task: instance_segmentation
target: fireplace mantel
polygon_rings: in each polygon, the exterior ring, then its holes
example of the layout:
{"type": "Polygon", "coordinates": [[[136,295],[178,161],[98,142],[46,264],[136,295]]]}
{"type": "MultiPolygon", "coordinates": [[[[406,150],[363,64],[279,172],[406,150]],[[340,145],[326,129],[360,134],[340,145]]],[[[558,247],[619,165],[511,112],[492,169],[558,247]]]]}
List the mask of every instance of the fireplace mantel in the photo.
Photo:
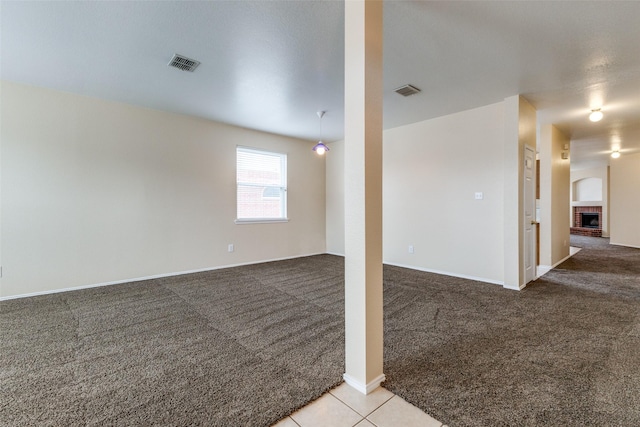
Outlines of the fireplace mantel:
{"type": "Polygon", "coordinates": [[[603,201],[571,201],[571,206],[574,207],[578,207],[576,206],[583,207],[600,207],[604,206],[604,205],[603,201]]]}

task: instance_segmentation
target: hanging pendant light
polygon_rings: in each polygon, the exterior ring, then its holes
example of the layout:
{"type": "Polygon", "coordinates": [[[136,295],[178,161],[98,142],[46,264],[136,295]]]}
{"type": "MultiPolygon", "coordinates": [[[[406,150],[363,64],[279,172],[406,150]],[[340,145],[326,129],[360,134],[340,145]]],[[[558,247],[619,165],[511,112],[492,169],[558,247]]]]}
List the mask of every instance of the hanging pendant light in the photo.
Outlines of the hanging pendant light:
{"type": "Polygon", "coordinates": [[[324,155],[324,153],[330,151],[328,146],[325,145],[322,141],[322,119],[325,113],[325,111],[318,111],[317,114],[320,120],[320,138],[319,142],[311,149],[319,155],[324,155]]]}

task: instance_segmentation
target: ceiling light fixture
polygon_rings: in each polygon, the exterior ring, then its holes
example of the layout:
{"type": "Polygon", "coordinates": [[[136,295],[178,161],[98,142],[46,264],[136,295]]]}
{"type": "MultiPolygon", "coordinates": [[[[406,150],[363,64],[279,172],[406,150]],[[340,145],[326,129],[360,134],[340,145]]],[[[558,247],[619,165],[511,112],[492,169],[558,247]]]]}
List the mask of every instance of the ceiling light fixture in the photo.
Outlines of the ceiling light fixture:
{"type": "Polygon", "coordinates": [[[592,122],[596,122],[600,121],[603,117],[603,113],[602,113],[601,109],[597,108],[599,109],[593,109],[590,114],[589,116],[589,120],[592,122]]]}
{"type": "Polygon", "coordinates": [[[620,157],[620,153],[619,150],[616,150],[612,152],[611,155],[612,158],[616,159],[620,157]]]}
{"type": "Polygon", "coordinates": [[[324,155],[324,153],[330,151],[328,146],[325,145],[322,141],[322,119],[325,113],[325,111],[318,111],[317,114],[320,120],[320,138],[319,142],[311,149],[314,151],[319,155],[324,155]]]}

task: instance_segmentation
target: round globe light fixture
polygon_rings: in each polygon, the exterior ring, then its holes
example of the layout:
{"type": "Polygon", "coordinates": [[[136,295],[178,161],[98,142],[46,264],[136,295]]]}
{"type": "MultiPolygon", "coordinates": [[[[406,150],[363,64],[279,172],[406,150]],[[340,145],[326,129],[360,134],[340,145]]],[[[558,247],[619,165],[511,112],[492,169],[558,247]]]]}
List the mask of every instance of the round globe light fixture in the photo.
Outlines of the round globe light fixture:
{"type": "Polygon", "coordinates": [[[329,147],[328,147],[321,141],[320,141],[311,149],[314,151],[319,155],[323,155],[325,152],[329,151],[329,147]]]}
{"type": "Polygon", "coordinates": [[[602,113],[601,109],[595,109],[593,110],[592,110],[589,116],[589,120],[592,122],[596,122],[600,121],[603,117],[603,113],[602,113]]]}

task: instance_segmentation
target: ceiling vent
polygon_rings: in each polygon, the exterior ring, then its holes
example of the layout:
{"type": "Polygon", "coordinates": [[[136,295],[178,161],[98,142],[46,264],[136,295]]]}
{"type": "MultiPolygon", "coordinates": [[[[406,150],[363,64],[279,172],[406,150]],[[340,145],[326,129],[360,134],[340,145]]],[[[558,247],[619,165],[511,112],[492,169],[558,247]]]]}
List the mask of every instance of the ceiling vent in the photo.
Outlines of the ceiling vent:
{"type": "Polygon", "coordinates": [[[402,86],[395,89],[395,92],[403,96],[410,96],[418,93],[421,92],[418,88],[409,84],[402,86]]]}
{"type": "Polygon", "coordinates": [[[175,53],[171,60],[167,65],[173,67],[180,69],[180,70],[192,72],[200,65],[200,62],[175,53]]]}

